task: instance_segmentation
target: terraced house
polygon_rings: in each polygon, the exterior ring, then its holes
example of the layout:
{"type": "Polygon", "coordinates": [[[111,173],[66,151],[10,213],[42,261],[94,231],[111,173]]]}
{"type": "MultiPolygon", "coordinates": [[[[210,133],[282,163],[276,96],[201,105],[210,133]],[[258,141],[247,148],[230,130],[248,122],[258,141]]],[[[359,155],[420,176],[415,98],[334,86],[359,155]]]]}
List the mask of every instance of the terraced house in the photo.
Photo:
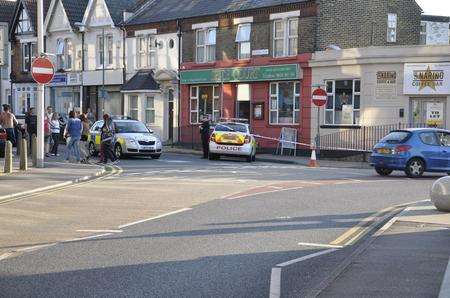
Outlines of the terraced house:
{"type": "MultiPolygon", "coordinates": [[[[206,117],[214,122],[222,118],[248,118],[255,133],[278,138],[283,127],[298,129],[298,140],[309,144],[311,137],[311,69],[308,64],[313,52],[330,48],[342,48],[418,44],[420,37],[420,7],[412,0],[380,1],[359,1],[356,7],[353,1],[276,1],[239,1],[235,0],[207,1],[168,0],[151,2],[141,9],[126,25],[131,31],[147,29],[174,33],[179,32],[181,36],[180,77],[180,103],[179,120],[180,142],[185,143],[198,143],[198,124],[206,117]]],[[[262,147],[273,147],[277,144],[269,141],[261,141],[262,147]]]]}
{"type": "Polygon", "coordinates": [[[16,3],[15,1],[8,1],[4,0],[0,2],[0,7],[2,8],[0,12],[0,104],[9,103],[11,100],[11,86],[9,78],[11,70],[11,48],[8,37],[9,27],[13,16],[16,3]]]}

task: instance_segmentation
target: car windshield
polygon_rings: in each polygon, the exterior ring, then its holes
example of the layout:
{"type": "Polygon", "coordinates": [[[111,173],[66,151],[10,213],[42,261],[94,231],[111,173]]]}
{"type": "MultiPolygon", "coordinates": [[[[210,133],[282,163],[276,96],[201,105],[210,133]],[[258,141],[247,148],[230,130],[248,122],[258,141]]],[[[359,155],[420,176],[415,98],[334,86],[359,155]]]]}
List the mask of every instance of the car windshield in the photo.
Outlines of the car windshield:
{"type": "Polygon", "coordinates": [[[114,122],[117,132],[118,133],[149,133],[149,131],[147,127],[141,122],[135,121],[137,122],[126,122],[116,121],[118,122],[114,122]]]}
{"type": "Polygon", "coordinates": [[[395,131],[390,133],[381,140],[382,143],[385,143],[396,144],[405,142],[409,137],[411,134],[410,132],[404,131],[395,131]]]}
{"type": "Polygon", "coordinates": [[[220,124],[216,125],[215,130],[215,131],[220,132],[236,132],[247,133],[247,128],[245,125],[232,123],[226,123],[224,124],[220,124]]]}

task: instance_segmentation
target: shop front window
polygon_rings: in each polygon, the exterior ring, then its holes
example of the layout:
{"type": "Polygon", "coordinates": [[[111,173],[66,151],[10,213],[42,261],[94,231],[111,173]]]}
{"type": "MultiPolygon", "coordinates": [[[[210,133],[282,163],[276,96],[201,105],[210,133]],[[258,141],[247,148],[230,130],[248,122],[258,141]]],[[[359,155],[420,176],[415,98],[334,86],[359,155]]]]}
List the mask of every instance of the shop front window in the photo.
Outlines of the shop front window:
{"type": "Polygon", "coordinates": [[[138,96],[134,95],[129,97],[129,116],[133,119],[138,120],[138,110],[139,112],[138,105],[138,96]]]}
{"type": "Polygon", "coordinates": [[[219,86],[192,86],[190,93],[190,122],[193,124],[199,123],[206,117],[213,122],[217,122],[221,116],[221,111],[220,90],[219,86]]]}
{"type": "Polygon", "coordinates": [[[300,119],[300,82],[280,82],[278,83],[270,83],[270,124],[295,124],[299,123],[300,119]]]}
{"type": "Polygon", "coordinates": [[[335,81],[326,81],[328,100],[325,112],[325,125],[360,125],[360,102],[361,80],[337,80],[335,81]]]}

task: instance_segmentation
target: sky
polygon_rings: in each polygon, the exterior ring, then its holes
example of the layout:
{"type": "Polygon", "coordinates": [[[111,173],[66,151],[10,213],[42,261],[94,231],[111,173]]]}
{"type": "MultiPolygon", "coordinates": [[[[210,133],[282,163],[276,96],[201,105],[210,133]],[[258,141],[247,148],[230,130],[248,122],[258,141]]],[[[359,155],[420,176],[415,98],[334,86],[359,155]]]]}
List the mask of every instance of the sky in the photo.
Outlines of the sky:
{"type": "Polygon", "coordinates": [[[450,16],[450,0],[416,0],[417,3],[421,6],[424,11],[425,14],[437,15],[446,16],[450,16]]]}

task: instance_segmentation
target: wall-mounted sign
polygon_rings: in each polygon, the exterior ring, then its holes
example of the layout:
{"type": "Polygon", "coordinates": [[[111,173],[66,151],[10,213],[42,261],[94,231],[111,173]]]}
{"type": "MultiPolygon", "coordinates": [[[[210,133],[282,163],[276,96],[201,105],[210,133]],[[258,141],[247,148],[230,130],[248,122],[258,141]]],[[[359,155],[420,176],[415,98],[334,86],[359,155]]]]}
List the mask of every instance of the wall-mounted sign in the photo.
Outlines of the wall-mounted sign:
{"type": "Polygon", "coordinates": [[[81,77],[82,79],[82,74],[80,73],[68,73],[67,76],[67,85],[81,85],[82,82],[81,77]]]}
{"type": "Polygon", "coordinates": [[[269,49],[260,49],[258,50],[253,50],[252,52],[252,56],[258,56],[269,55],[269,49]]]}
{"type": "Polygon", "coordinates": [[[299,66],[296,64],[289,64],[287,65],[261,66],[232,68],[216,69],[181,71],[180,76],[181,84],[197,84],[214,83],[241,82],[264,81],[293,80],[297,80],[301,79],[300,75],[299,66]]]}
{"type": "Polygon", "coordinates": [[[427,102],[426,105],[426,124],[429,126],[442,126],[444,121],[444,103],[442,102],[427,102]]]}
{"type": "Polygon", "coordinates": [[[254,103],[253,106],[253,119],[256,120],[264,120],[264,103],[262,102],[260,103],[254,103]]]}
{"type": "Polygon", "coordinates": [[[342,120],[341,122],[342,124],[351,125],[353,124],[353,105],[349,104],[345,104],[347,105],[342,105],[342,120]]]}
{"type": "Polygon", "coordinates": [[[67,75],[63,73],[64,74],[58,73],[56,74],[55,74],[52,80],[49,85],[52,86],[65,86],[67,83],[67,75]]]}
{"type": "Polygon", "coordinates": [[[405,64],[404,71],[404,94],[431,95],[450,94],[450,63],[430,63],[428,64],[405,64]]]}
{"type": "Polygon", "coordinates": [[[388,99],[394,97],[396,94],[397,77],[397,73],[394,71],[378,71],[376,74],[377,79],[376,90],[376,98],[379,99],[388,99]]]}

